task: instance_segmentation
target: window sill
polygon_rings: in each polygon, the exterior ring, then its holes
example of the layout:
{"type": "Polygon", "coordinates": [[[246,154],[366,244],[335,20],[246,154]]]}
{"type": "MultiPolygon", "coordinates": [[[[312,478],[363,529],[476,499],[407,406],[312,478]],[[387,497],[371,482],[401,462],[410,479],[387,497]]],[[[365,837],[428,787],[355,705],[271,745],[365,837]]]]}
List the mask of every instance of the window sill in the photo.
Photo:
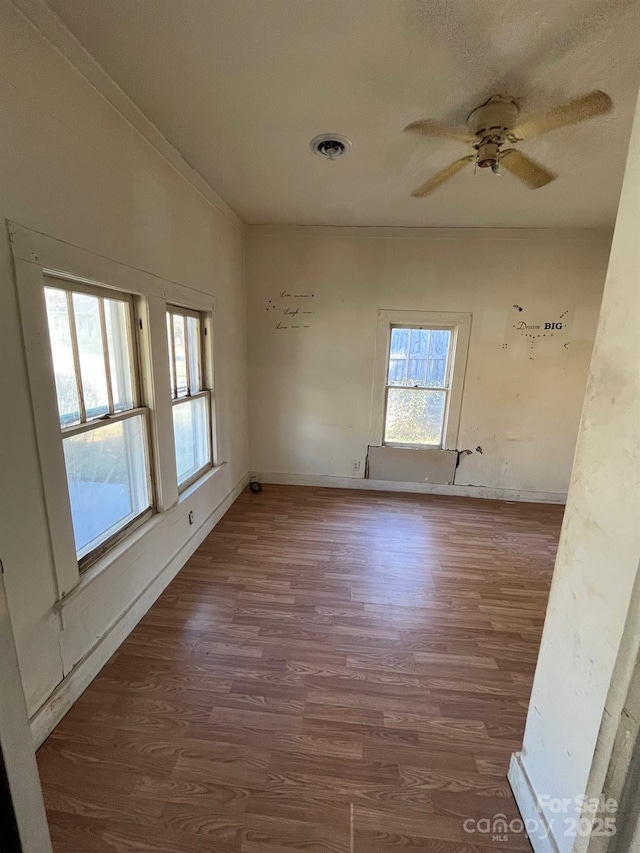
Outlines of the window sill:
{"type": "Polygon", "coordinates": [[[200,484],[203,478],[212,470],[217,470],[210,464],[203,466],[194,474],[193,474],[182,483],[178,485],[178,491],[180,496],[189,490],[192,485],[200,484]]]}
{"type": "Polygon", "coordinates": [[[396,449],[417,450],[442,450],[446,449],[442,445],[428,444],[408,444],[394,443],[386,442],[382,446],[396,449]]]}
{"type": "Polygon", "coordinates": [[[224,461],[218,465],[209,468],[190,484],[180,492],[177,504],[178,506],[188,499],[202,486],[214,479],[222,469],[227,465],[224,461]]]}
{"type": "Polygon", "coordinates": [[[118,561],[126,558],[127,553],[134,549],[140,542],[148,536],[169,517],[180,509],[182,504],[193,496],[198,490],[217,477],[220,471],[227,466],[224,462],[219,465],[210,469],[180,494],[177,503],[165,511],[157,513],[133,530],[130,535],[116,544],[105,554],[98,559],[80,575],[80,580],[69,593],[57,602],[57,610],[62,613],[66,607],[76,601],[94,581],[118,561]]]}

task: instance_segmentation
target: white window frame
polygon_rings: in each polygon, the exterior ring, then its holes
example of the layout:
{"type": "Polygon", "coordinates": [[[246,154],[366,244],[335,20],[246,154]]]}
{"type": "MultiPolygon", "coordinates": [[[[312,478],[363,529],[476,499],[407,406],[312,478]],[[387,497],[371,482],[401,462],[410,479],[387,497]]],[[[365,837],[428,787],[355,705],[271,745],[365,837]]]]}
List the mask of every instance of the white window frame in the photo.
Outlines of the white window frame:
{"type": "MultiPolygon", "coordinates": [[[[181,496],[178,492],[174,446],[166,324],[166,306],[186,304],[207,315],[210,328],[208,340],[208,368],[211,372],[216,301],[211,295],[91,252],[9,221],[8,225],[14,264],[15,282],[18,299],[50,544],[61,617],[64,621],[84,597],[80,593],[111,567],[116,574],[135,557],[147,534],[178,508],[180,501],[195,498],[196,490],[206,487],[207,476],[181,496]],[[151,469],[155,478],[156,514],[107,552],[81,574],[76,554],[58,410],[44,294],[45,276],[59,277],[71,282],[130,294],[134,301],[138,323],[132,331],[137,337],[140,366],[140,393],[150,410],[151,469]]],[[[212,405],[211,428],[215,468],[207,474],[212,477],[225,466],[216,453],[217,413],[212,405]]]]}
{"type": "MultiPolygon", "coordinates": [[[[378,310],[371,423],[369,444],[373,446],[386,446],[413,449],[455,450],[457,445],[464,383],[472,317],[471,313],[420,311],[382,310],[378,310]],[[447,370],[448,385],[441,443],[437,445],[384,443],[388,385],[388,376],[391,334],[393,328],[422,328],[451,330],[452,336],[449,350],[447,370]]],[[[430,390],[422,387],[418,390],[430,390]]],[[[437,388],[439,392],[445,389],[437,388]]]]}
{"type": "Polygon", "coordinates": [[[173,368],[170,372],[174,379],[171,389],[172,401],[172,408],[198,398],[206,399],[207,417],[207,429],[210,461],[196,471],[187,479],[178,485],[179,494],[190,487],[215,465],[213,433],[212,426],[214,422],[213,401],[213,379],[212,350],[208,343],[211,338],[211,319],[207,313],[183,306],[167,303],[166,311],[171,317],[175,314],[185,317],[193,317],[199,320],[200,326],[200,339],[199,343],[201,372],[201,388],[193,393],[189,367],[188,340],[185,344],[185,351],[187,386],[187,393],[178,397],[176,361],[172,337],[170,346],[168,340],[168,357],[173,368]]]}
{"type": "Polygon", "coordinates": [[[154,479],[152,468],[152,453],[150,431],[150,410],[142,399],[139,355],[135,330],[139,323],[134,299],[131,294],[109,287],[105,287],[69,279],[59,274],[44,271],[44,288],[52,288],[65,291],[69,308],[70,332],[76,370],[76,386],[80,415],[80,423],[60,427],[61,440],[104,428],[109,425],[142,415],[147,461],[146,486],[150,505],[122,526],[113,526],[113,532],[108,534],[102,542],[78,559],[79,571],[83,572],[100,557],[151,517],[155,511],[154,479]],[[84,392],[81,381],[77,334],[74,323],[73,293],[81,293],[104,299],[118,299],[127,305],[129,317],[129,352],[131,363],[131,386],[134,405],[131,409],[115,412],[113,405],[111,371],[107,354],[106,332],[103,315],[104,309],[100,302],[102,343],[104,352],[109,411],[105,416],[87,419],[84,392]]]}

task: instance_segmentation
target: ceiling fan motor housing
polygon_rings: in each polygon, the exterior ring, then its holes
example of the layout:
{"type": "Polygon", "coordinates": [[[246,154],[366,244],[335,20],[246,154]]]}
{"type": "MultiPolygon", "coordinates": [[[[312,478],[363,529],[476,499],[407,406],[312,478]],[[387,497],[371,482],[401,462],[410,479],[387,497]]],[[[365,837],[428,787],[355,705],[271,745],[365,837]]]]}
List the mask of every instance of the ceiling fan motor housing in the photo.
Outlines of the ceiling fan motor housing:
{"type": "Polygon", "coordinates": [[[519,111],[518,106],[512,98],[500,95],[494,95],[484,104],[472,112],[468,119],[468,127],[471,133],[477,137],[474,146],[477,152],[476,163],[479,168],[491,168],[494,172],[498,169],[500,157],[500,149],[504,142],[510,138],[509,132],[514,125],[519,111]]]}
{"type": "Polygon", "coordinates": [[[499,136],[504,138],[515,124],[519,112],[519,108],[514,100],[508,96],[494,95],[486,102],[471,113],[467,122],[470,133],[481,139],[491,136],[499,136]]]}

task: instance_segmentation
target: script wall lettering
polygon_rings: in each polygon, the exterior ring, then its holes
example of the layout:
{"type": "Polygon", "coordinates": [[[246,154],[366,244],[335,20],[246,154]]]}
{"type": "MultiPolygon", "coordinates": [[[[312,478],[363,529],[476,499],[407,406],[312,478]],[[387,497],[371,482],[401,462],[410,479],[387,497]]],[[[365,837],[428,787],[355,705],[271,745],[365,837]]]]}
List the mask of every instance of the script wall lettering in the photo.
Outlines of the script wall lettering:
{"type": "Polygon", "coordinates": [[[273,298],[268,300],[266,311],[270,329],[277,331],[301,331],[310,329],[314,312],[315,293],[295,292],[284,288],[273,298]]]}

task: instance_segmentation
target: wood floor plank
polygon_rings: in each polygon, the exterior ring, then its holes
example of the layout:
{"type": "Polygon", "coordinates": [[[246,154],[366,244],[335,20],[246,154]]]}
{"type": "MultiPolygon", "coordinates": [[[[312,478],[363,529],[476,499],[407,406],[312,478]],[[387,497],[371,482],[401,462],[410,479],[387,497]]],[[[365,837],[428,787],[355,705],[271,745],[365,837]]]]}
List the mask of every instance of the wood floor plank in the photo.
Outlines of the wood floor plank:
{"type": "MultiPolygon", "coordinates": [[[[37,753],[55,852],[252,853],[485,853],[497,847],[490,835],[465,831],[465,822],[502,814],[513,820],[518,814],[506,778],[509,756],[521,743],[563,508],[435,496],[268,486],[258,495],[244,492],[37,753]]],[[[523,834],[513,833],[497,846],[506,853],[531,850],[523,834]]]]}

